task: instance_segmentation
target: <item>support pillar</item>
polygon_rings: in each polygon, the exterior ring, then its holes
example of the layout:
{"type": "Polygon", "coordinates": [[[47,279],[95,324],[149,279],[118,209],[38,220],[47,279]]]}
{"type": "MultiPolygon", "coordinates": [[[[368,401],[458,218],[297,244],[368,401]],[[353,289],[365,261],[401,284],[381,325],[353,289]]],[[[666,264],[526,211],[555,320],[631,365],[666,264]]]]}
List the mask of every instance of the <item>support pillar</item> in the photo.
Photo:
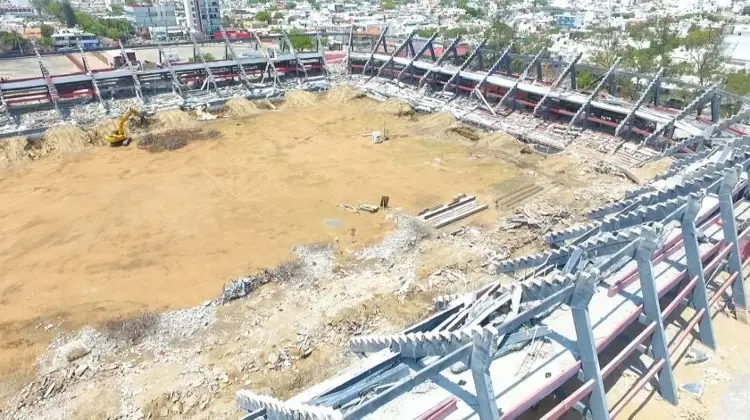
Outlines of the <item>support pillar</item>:
{"type": "Polygon", "coordinates": [[[714,93],[711,102],[711,119],[713,124],[719,122],[720,116],[720,111],[721,97],[718,93],[714,93]]]}
{"type": "Polygon", "coordinates": [[[695,220],[700,209],[700,200],[698,194],[692,193],[688,198],[686,209],[682,217],[681,224],[686,255],[687,269],[689,279],[698,278],[692,295],[692,299],[696,310],[705,309],[705,314],[700,321],[699,334],[701,342],[708,347],[714,350],[716,349],[715,335],[714,335],[710,313],[710,308],[704,273],[704,268],[700,254],[699,245],[695,220]]]}
{"type": "Polygon", "coordinates": [[[609,420],[610,418],[603,381],[596,348],[595,339],[588,310],[589,303],[595,292],[598,281],[598,270],[594,269],[593,272],[582,272],[578,277],[570,304],[577,338],[576,343],[585,381],[594,380],[592,392],[589,397],[589,407],[593,420],[609,420]]]}
{"type": "Polygon", "coordinates": [[[473,333],[473,343],[470,360],[470,367],[476,390],[478,408],[477,412],[481,420],[499,420],[499,413],[491,378],[489,372],[489,367],[492,360],[491,350],[494,336],[485,329],[479,329],[473,333]]]}
{"type": "Polygon", "coordinates": [[[656,288],[652,262],[653,255],[658,245],[658,239],[653,228],[643,228],[641,239],[635,253],[635,258],[637,263],[643,299],[644,311],[648,322],[654,321],[656,325],[651,342],[652,351],[656,360],[663,359],[664,363],[658,376],[661,397],[675,406],[678,401],[677,392],[668,350],[662,316],[662,311],[660,307],[658,293],[656,288]]]}
{"type": "Polygon", "coordinates": [[[575,91],[576,89],[577,91],[577,73],[575,65],[573,65],[570,70],[571,90],[575,91]]]}
{"type": "Polygon", "coordinates": [[[720,210],[724,240],[733,248],[728,256],[728,272],[733,275],[736,273],[737,277],[732,285],[732,297],[736,312],[737,319],[744,323],[748,323],[747,308],[746,298],[740,253],[739,241],[736,223],[732,193],[739,179],[739,175],[743,169],[740,165],[734,168],[726,168],[719,191],[720,210]]]}

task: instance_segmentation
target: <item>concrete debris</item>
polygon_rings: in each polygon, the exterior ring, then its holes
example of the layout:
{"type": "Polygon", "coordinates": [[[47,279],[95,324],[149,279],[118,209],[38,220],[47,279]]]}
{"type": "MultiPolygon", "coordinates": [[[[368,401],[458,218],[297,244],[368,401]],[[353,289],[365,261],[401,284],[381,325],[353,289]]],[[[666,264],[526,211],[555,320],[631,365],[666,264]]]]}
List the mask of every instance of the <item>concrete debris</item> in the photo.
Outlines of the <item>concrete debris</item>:
{"type": "Polygon", "coordinates": [[[488,205],[483,205],[478,202],[474,196],[468,196],[462,194],[457,196],[448,204],[436,206],[432,208],[426,209],[419,213],[420,218],[430,225],[436,228],[440,228],[460,220],[487,209],[488,205]]]}
{"type": "Polygon", "coordinates": [[[287,349],[283,348],[277,351],[273,351],[269,353],[267,360],[267,368],[270,370],[279,370],[284,371],[290,369],[292,365],[291,360],[292,360],[287,349]]]}
{"type": "Polygon", "coordinates": [[[336,249],[331,243],[318,243],[299,246],[295,246],[292,251],[297,258],[299,264],[297,272],[293,273],[285,277],[280,272],[282,268],[289,265],[281,264],[275,269],[277,278],[281,281],[289,281],[292,277],[296,277],[306,280],[316,280],[324,278],[332,273],[336,256],[336,249]]]}
{"type": "Polygon", "coordinates": [[[240,278],[231,281],[225,285],[218,300],[221,305],[231,301],[242,298],[250,294],[253,290],[269,281],[267,277],[262,275],[257,276],[240,278]]]}
{"type": "Polygon", "coordinates": [[[357,258],[362,260],[373,259],[389,260],[400,253],[405,251],[413,247],[423,239],[429,235],[429,228],[419,219],[411,218],[406,216],[402,216],[397,219],[397,230],[386,237],[379,245],[361,250],[355,254],[357,258]]]}
{"type": "Polygon", "coordinates": [[[80,364],[74,371],[74,375],[78,377],[80,377],[84,375],[84,374],[88,369],[89,368],[87,364],[80,364]]]}
{"type": "Polygon", "coordinates": [[[375,205],[365,203],[356,205],[344,203],[341,203],[337,206],[343,209],[349,211],[353,213],[359,213],[360,210],[370,213],[377,213],[380,207],[375,205]]]}
{"type": "Polygon", "coordinates": [[[507,218],[505,222],[500,228],[502,230],[514,230],[523,227],[534,229],[545,233],[550,230],[557,222],[565,220],[571,215],[568,209],[561,207],[551,207],[543,210],[535,207],[527,206],[522,209],[516,210],[515,215],[507,218]]]}
{"type": "Polygon", "coordinates": [[[90,353],[89,348],[80,340],[76,340],[71,342],[60,348],[60,351],[67,361],[70,362],[74,361],[83,357],[90,353]]]}
{"type": "Polygon", "coordinates": [[[710,358],[707,353],[703,351],[691,348],[688,351],[686,355],[686,364],[698,364],[706,361],[710,358]]]}
{"type": "Polygon", "coordinates": [[[680,388],[683,391],[693,396],[699,400],[702,396],[706,385],[702,382],[696,382],[694,383],[689,383],[681,385],[680,388]]]}

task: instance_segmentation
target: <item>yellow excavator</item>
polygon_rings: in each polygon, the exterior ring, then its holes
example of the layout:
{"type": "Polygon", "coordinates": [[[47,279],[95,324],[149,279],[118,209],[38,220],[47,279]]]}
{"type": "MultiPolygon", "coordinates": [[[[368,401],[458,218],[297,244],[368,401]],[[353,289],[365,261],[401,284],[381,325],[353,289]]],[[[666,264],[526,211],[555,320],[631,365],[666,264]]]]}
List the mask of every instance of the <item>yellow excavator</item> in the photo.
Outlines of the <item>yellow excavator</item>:
{"type": "Polygon", "coordinates": [[[112,146],[126,146],[130,143],[132,139],[126,135],[125,130],[128,121],[133,117],[137,117],[139,120],[139,125],[142,127],[146,126],[148,122],[146,116],[134,108],[130,108],[123,114],[118,123],[117,129],[115,131],[112,135],[105,136],[104,140],[112,146]]]}

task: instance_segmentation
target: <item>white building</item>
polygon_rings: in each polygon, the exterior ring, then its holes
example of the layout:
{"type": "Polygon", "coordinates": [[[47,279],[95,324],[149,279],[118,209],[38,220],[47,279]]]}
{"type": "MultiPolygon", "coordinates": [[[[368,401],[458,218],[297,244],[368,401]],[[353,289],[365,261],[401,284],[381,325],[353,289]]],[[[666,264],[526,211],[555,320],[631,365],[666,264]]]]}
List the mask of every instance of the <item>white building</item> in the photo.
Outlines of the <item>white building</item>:
{"type": "Polygon", "coordinates": [[[84,50],[95,49],[99,47],[99,40],[96,35],[73,28],[64,28],[51,35],[53,45],[56,50],[77,50],[80,42],[84,50]]]}
{"type": "Polygon", "coordinates": [[[201,33],[207,38],[214,38],[216,32],[218,32],[221,25],[221,18],[219,0],[183,0],[187,25],[190,30],[194,32],[201,33]]]}

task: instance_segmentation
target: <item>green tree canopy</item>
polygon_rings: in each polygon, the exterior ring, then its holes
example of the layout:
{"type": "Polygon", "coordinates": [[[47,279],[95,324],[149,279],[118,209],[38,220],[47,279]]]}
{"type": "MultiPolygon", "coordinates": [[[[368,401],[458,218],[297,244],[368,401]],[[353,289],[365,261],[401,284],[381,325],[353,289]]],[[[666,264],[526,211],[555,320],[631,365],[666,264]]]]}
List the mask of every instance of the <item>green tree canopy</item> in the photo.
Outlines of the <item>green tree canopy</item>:
{"type": "Polygon", "coordinates": [[[29,50],[31,47],[29,41],[16,32],[12,31],[9,32],[5,31],[0,31],[0,52],[18,52],[22,53],[29,50]]]}
{"type": "Polygon", "coordinates": [[[315,41],[312,37],[305,35],[301,35],[305,33],[298,29],[294,29],[289,32],[288,37],[293,47],[297,51],[314,50],[316,47],[315,41]]]}
{"type": "Polygon", "coordinates": [[[394,0],[381,0],[380,5],[383,10],[391,10],[395,9],[395,4],[394,0]]]}
{"type": "Polygon", "coordinates": [[[432,36],[437,30],[433,28],[422,28],[417,31],[417,36],[418,36],[422,38],[428,38],[432,36]]]}
{"type": "MultiPolygon", "coordinates": [[[[214,61],[216,60],[214,56],[210,53],[206,53],[208,52],[204,53],[200,56],[203,58],[203,61],[214,61]]],[[[193,62],[198,61],[200,61],[200,58],[190,57],[189,61],[193,62]]]]}
{"type": "Polygon", "coordinates": [[[43,23],[40,27],[41,36],[44,37],[51,37],[52,34],[54,34],[55,30],[52,26],[44,24],[43,23]]]}
{"type": "Polygon", "coordinates": [[[124,7],[121,5],[117,4],[113,4],[110,9],[113,16],[114,15],[118,16],[120,15],[124,15],[124,7]]]}
{"type": "Polygon", "coordinates": [[[725,90],[732,93],[743,96],[750,95],[750,72],[743,70],[738,72],[734,72],[727,75],[725,90]]]}
{"type": "Polygon", "coordinates": [[[592,28],[587,38],[588,42],[596,49],[591,55],[590,61],[599,66],[609,68],[614,64],[617,58],[623,56],[626,48],[622,36],[618,36],[619,29],[617,28],[604,25],[597,25],[592,28]]]}
{"type": "Polygon", "coordinates": [[[265,22],[268,24],[272,23],[273,18],[271,14],[269,12],[265,11],[260,11],[255,15],[254,19],[257,21],[261,22],[265,22]]]}
{"type": "Polygon", "coordinates": [[[723,50],[723,30],[705,29],[694,27],[689,30],[688,34],[683,40],[683,45],[688,56],[689,74],[697,77],[700,85],[703,86],[716,80],[722,77],[723,69],[723,65],[726,60],[726,56],[723,50]]]}

